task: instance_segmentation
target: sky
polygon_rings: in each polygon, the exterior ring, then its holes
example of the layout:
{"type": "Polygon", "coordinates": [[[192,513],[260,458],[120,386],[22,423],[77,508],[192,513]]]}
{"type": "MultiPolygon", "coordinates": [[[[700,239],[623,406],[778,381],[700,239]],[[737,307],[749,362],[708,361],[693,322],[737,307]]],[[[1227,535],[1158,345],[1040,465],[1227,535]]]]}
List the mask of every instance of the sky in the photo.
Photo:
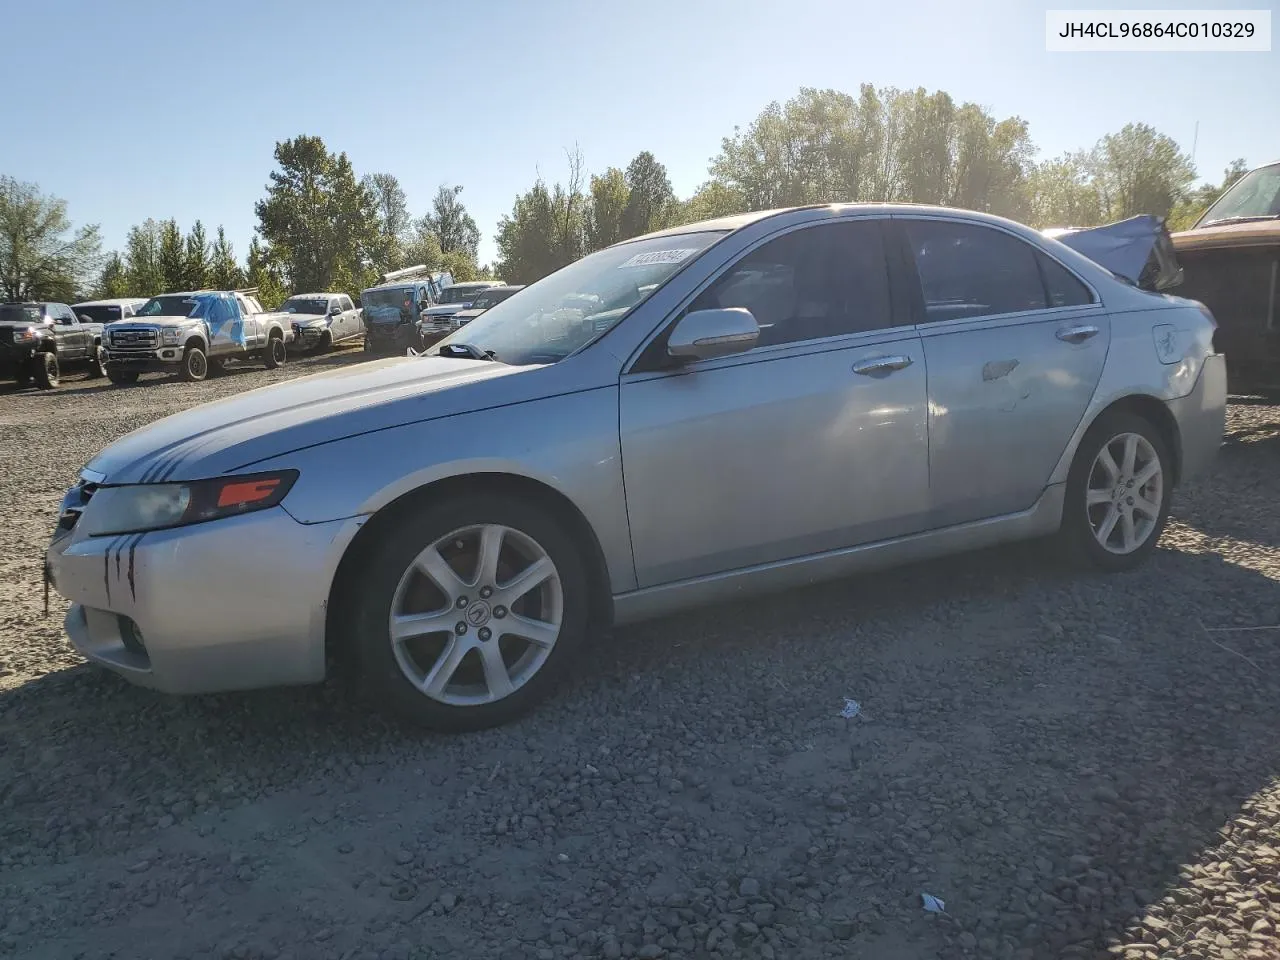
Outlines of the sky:
{"type": "MultiPolygon", "coordinates": [[[[106,250],[120,248],[131,224],[174,216],[185,231],[198,218],[211,233],[222,223],[242,260],[256,222],[252,206],[265,192],[275,142],[306,133],[349,155],[358,174],[389,171],[401,179],[414,217],[424,214],[440,184],[463,184],[462,196],[482,232],[480,262],[493,260],[496,223],[539,173],[551,182],[565,173],[565,151],[578,145],[590,172],[621,166],[646,148],[666,165],[676,193],[685,197],[707,178],[708,163],[735,126],[746,127],[768,103],[792,98],[802,85],[856,92],[860,84],[946,90],[958,102],[978,102],[998,117],[1022,116],[1042,157],[1086,147],[1129,122],[1148,122],[1189,150],[1203,178],[1215,181],[1234,157],[1255,165],[1280,158],[1280,29],[1273,0],[1186,4],[1198,9],[1248,7],[1273,10],[1273,53],[1048,53],[1045,49],[1045,9],[1105,7],[1105,3],[1021,2],[762,0],[585,0],[467,0],[446,5],[428,0],[225,0],[215,5],[166,0],[11,0],[2,18],[8,38],[0,70],[0,170],[66,200],[74,223],[100,223],[106,250]]],[[[1163,7],[1133,0],[1114,9],[1163,7]]]]}

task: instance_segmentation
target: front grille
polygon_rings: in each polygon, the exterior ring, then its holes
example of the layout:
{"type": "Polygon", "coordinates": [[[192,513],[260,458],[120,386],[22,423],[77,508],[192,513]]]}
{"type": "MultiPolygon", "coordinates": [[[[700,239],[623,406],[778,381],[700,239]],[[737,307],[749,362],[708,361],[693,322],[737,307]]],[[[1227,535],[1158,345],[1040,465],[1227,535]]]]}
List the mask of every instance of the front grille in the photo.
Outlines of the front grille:
{"type": "Polygon", "coordinates": [[[126,352],[132,351],[149,352],[155,349],[159,343],[159,331],[154,328],[129,328],[122,330],[111,331],[110,346],[113,351],[126,352]]]}

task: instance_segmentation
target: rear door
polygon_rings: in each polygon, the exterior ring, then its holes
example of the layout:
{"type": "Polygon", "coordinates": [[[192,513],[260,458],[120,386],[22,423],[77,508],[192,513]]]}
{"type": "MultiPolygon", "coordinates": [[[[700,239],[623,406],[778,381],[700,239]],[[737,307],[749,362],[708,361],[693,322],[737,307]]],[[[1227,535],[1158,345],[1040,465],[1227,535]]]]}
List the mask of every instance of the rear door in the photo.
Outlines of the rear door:
{"type": "Polygon", "coordinates": [[[909,278],[928,370],[931,526],[945,526],[1028,509],[1037,501],[1094,394],[1108,353],[1110,323],[1094,291],[1057,261],[1019,237],[992,225],[948,219],[897,215],[909,278]]]}

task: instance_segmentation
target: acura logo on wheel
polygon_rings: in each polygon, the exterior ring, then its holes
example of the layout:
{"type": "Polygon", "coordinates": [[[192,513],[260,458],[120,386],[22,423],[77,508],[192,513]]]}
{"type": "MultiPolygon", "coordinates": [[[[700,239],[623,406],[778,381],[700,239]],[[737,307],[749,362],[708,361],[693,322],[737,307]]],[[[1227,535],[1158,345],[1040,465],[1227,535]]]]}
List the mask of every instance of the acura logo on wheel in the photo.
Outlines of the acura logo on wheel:
{"type": "Polygon", "coordinates": [[[468,607],[466,614],[466,619],[472,626],[477,627],[482,626],[489,621],[491,614],[490,608],[488,603],[482,600],[477,600],[468,607]]]}

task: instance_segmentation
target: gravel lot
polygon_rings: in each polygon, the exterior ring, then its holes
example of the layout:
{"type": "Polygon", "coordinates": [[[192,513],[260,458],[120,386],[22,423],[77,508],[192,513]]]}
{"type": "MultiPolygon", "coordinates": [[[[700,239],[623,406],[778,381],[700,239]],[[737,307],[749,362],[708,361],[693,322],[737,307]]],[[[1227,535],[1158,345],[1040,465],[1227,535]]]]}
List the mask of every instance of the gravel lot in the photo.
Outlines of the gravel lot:
{"type": "Polygon", "coordinates": [[[557,698],[521,725],[454,739],[418,734],[371,714],[340,685],[177,700],[136,689],[73,655],[61,632],[62,600],[43,617],[39,561],[61,494],[87,458],[116,436],[188,404],[361,359],[353,349],[268,372],[252,369],[193,386],[151,377],[124,391],[73,376],[55,393],[0,391],[0,519],[7,534],[0,579],[0,956],[111,958],[742,957],[1241,957],[1280,958],[1280,588],[1280,408],[1242,399],[1231,408],[1229,439],[1213,476],[1181,491],[1161,550],[1143,571],[1113,578],[1066,573],[1036,545],[999,550],[626,629],[596,646],[557,698]],[[923,890],[946,901],[944,915],[922,910],[923,890]],[[861,702],[861,718],[839,718],[844,696],[861,702]]]}

